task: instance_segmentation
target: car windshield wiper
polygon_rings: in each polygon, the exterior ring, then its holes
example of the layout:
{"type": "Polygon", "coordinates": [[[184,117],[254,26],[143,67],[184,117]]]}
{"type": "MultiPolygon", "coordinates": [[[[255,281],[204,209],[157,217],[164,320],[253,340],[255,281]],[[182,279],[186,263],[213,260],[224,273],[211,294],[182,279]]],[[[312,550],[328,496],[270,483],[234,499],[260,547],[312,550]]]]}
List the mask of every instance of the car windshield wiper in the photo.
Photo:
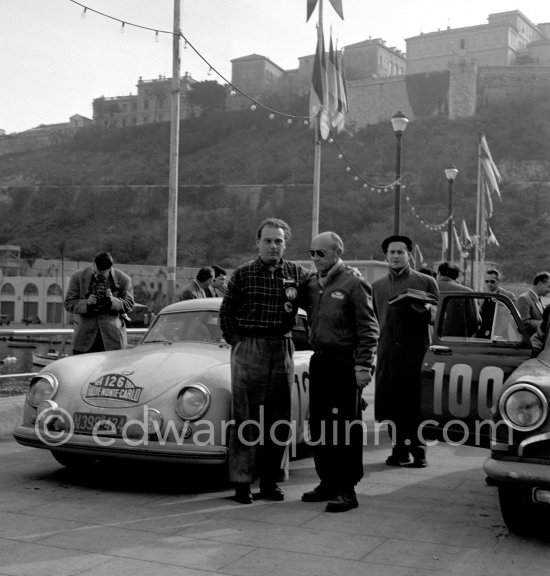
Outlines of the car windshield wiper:
{"type": "Polygon", "coordinates": [[[170,344],[170,346],[173,342],[169,340],[163,339],[156,339],[154,340],[146,340],[142,343],[144,344],[151,343],[159,343],[170,344]]]}

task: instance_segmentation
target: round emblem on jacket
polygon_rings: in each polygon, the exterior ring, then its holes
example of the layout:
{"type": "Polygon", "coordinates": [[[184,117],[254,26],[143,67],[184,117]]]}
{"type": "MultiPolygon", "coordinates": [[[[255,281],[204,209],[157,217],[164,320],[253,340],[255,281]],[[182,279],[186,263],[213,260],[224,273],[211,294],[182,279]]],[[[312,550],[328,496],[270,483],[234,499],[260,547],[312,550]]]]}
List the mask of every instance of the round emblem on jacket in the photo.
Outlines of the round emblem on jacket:
{"type": "Polygon", "coordinates": [[[294,287],[288,287],[287,289],[286,287],[285,293],[286,297],[290,300],[295,300],[296,298],[298,293],[296,288],[294,287]]]}
{"type": "Polygon", "coordinates": [[[287,313],[291,313],[293,312],[293,308],[292,303],[287,301],[287,302],[284,303],[284,309],[287,313]]]}

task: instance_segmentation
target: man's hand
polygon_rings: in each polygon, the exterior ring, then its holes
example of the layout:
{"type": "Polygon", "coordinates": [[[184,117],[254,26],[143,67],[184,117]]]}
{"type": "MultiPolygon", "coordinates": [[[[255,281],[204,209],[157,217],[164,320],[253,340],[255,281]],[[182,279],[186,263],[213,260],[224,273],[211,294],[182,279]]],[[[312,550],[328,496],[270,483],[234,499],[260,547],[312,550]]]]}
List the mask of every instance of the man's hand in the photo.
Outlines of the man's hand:
{"type": "Polygon", "coordinates": [[[365,369],[356,370],[355,374],[356,380],[357,385],[360,390],[363,390],[365,386],[369,384],[372,378],[372,374],[370,369],[367,368],[365,369]]]}
{"type": "Polygon", "coordinates": [[[96,295],[94,294],[90,294],[87,300],[87,305],[90,306],[95,306],[97,303],[98,299],[96,295]]]}

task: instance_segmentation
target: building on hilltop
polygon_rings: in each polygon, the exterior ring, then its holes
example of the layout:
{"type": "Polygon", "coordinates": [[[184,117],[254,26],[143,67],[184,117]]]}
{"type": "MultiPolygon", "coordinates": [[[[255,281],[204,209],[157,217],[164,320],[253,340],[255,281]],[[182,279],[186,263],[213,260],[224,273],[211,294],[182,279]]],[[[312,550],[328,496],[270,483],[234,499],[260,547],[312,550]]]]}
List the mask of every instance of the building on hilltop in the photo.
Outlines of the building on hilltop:
{"type": "Polygon", "coordinates": [[[477,66],[511,66],[525,64],[550,64],[550,46],[548,35],[550,31],[550,24],[534,24],[518,10],[488,15],[488,24],[453,29],[449,28],[441,31],[426,33],[406,39],[407,52],[407,74],[413,74],[449,70],[452,64],[458,62],[465,63],[476,62],[477,66]]]}
{"type": "MultiPolygon", "coordinates": [[[[93,100],[93,120],[95,125],[103,127],[126,127],[159,122],[170,121],[171,117],[171,107],[172,79],[159,75],[158,79],[144,80],[140,77],[137,84],[137,95],[108,97],[103,96],[93,100]]],[[[180,119],[186,119],[194,115],[194,111],[186,96],[191,87],[196,81],[187,73],[180,79],[180,119]]]]}
{"type": "MultiPolygon", "coordinates": [[[[249,96],[255,100],[261,100],[262,96],[278,86],[286,75],[286,71],[266,57],[258,54],[252,54],[231,60],[232,68],[232,83],[249,96]]],[[[251,104],[250,99],[245,97],[238,93],[232,93],[227,101],[227,110],[236,110],[249,108],[251,104]]]]}

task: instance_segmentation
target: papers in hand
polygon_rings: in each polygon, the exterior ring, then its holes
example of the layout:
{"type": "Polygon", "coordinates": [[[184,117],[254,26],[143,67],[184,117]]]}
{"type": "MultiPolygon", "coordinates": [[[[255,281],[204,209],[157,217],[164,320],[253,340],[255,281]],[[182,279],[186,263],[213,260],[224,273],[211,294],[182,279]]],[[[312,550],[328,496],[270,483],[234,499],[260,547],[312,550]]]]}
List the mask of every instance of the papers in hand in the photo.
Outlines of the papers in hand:
{"type": "Polygon", "coordinates": [[[419,305],[432,304],[437,305],[437,297],[425,291],[410,288],[388,300],[388,305],[401,304],[414,304],[419,305]]]}

